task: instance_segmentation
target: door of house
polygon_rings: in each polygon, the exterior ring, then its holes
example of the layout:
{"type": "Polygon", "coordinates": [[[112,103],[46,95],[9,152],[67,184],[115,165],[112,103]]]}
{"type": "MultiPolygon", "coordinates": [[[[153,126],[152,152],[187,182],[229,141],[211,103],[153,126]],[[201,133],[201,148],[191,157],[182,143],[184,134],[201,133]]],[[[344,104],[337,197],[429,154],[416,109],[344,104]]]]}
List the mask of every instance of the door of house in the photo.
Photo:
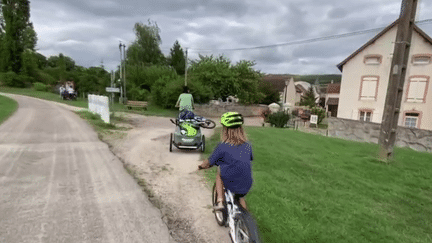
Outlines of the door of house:
{"type": "Polygon", "coordinates": [[[328,107],[328,111],[332,112],[331,113],[331,117],[337,117],[337,115],[338,105],[329,105],[328,107]]]}

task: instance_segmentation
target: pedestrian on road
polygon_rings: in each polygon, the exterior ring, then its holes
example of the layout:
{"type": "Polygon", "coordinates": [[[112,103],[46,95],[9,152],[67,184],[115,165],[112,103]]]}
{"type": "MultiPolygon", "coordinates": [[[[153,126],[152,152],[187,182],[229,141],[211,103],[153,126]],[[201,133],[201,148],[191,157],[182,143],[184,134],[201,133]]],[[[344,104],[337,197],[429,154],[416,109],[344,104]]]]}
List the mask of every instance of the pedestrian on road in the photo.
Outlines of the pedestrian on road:
{"type": "Polygon", "coordinates": [[[183,92],[179,97],[175,107],[179,107],[179,111],[181,112],[183,110],[193,111],[194,107],[194,102],[192,94],[189,93],[189,90],[187,86],[184,86],[183,91],[183,92]]]}

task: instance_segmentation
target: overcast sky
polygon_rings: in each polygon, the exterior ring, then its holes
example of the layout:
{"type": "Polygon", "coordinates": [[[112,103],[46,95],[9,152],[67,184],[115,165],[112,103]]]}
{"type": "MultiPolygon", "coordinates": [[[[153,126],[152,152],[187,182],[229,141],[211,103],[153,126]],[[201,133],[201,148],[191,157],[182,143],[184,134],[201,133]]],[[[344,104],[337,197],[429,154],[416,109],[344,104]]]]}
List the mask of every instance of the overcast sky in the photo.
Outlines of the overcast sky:
{"type": "MultiPolygon", "coordinates": [[[[270,48],[236,51],[221,51],[220,49],[244,48],[276,44],[340,34],[387,26],[399,17],[401,0],[230,0],[52,0],[31,0],[31,20],[38,35],[37,50],[47,57],[61,53],[74,59],[77,65],[88,67],[101,65],[102,60],[107,71],[116,69],[120,62],[119,40],[128,46],[136,39],[132,28],[136,22],[146,23],[149,18],[157,23],[161,31],[162,44],[161,48],[166,55],[177,39],[183,48],[190,48],[189,59],[198,59],[198,53],[205,55],[224,55],[234,63],[243,59],[256,61],[255,68],[265,73],[284,74],[340,74],[335,66],[379,32],[307,44],[282,46],[270,48]],[[200,51],[196,49],[210,49],[214,51],[200,51]]],[[[432,17],[432,1],[420,0],[416,20],[424,20],[432,17]]],[[[432,22],[418,26],[432,37],[432,22]]]]}

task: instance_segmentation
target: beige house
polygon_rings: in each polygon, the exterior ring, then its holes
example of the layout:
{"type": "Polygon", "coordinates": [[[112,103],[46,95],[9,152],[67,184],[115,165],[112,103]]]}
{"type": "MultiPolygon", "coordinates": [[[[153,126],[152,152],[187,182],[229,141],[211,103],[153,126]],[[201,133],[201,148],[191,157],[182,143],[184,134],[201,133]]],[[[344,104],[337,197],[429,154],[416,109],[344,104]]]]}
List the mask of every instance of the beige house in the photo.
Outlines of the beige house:
{"type": "MultiPolygon", "coordinates": [[[[356,51],[337,66],[342,72],[342,76],[337,117],[341,118],[366,121],[370,122],[381,123],[382,119],[393,53],[398,23],[398,19],[356,51]]],[[[418,26],[414,25],[414,27],[404,88],[404,94],[402,100],[400,116],[398,125],[403,126],[429,130],[432,130],[432,88],[430,84],[430,79],[432,75],[432,38],[422,31],[418,26]]]]}
{"type": "Polygon", "coordinates": [[[325,104],[326,112],[329,113],[331,117],[337,117],[337,114],[339,102],[340,90],[341,84],[339,83],[331,83],[329,84],[328,84],[325,96],[325,104]]]}
{"type": "Polygon", "coordinates": [[[293,77],[289,75],[267,75],[263,77],[263,81],[271,83],[272,86],[279,92],[280,96],[280,102],[286,104],[290,104],[288,105],[293,106],[295,105],[296,95],[296,88],[293,77]]]}

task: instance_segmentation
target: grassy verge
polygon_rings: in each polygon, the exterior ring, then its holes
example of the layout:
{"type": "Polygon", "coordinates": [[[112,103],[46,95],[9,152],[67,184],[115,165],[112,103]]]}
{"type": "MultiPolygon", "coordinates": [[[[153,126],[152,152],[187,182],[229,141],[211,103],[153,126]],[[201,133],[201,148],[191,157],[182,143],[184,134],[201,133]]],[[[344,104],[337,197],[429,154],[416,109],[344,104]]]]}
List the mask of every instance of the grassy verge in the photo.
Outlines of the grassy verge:
{"type": "Polygon", "coordinates": [[[18,103],[14,100],[10,98],[3,96],[0,95],[0,124],[1,124],[15,112],[18,108],[18,103]]]}
{"type": "MultiPolygon", "coordinates": [[[[62,100],[60,96],[51,92],[37,91],[33,89],[19,88],[1,87],[0,92],[10,93],[15,94],[24,95],[33,97],[67,104],[73,106],[87,108],[88,106],[88,100],[81,97],[79,97],[74,101],[66,100],[62,100]]],[[[144,115],[151,116],[174,117],[178,116],[178,109],[166,109],[150,104],[149,105],[146,110],[135,108],[129,110],[125,105],[118,103],[111,104],[110,109],[115,112],[127,112],[144,115]]]]}
{"type": "MultiPolygon", "coordinates": [[[[418,152],[408,149],[396,148],[394,160],[389,166],[380,162],[375,158],[378,146],[374,144],[360,143],[304,133],[286,129],[245,127],[253,146],[255,159],[253,163],[254,185],[247,197],[248,204],[256,219],[265,242],[411,242],[432,242],[432,154],[418,152]]],[[[215,171],[208,171],[205,176],[214,181],[215,171]]],[[[215,143],[209,142],[207,157],[211,152],[215,143]]]]}

